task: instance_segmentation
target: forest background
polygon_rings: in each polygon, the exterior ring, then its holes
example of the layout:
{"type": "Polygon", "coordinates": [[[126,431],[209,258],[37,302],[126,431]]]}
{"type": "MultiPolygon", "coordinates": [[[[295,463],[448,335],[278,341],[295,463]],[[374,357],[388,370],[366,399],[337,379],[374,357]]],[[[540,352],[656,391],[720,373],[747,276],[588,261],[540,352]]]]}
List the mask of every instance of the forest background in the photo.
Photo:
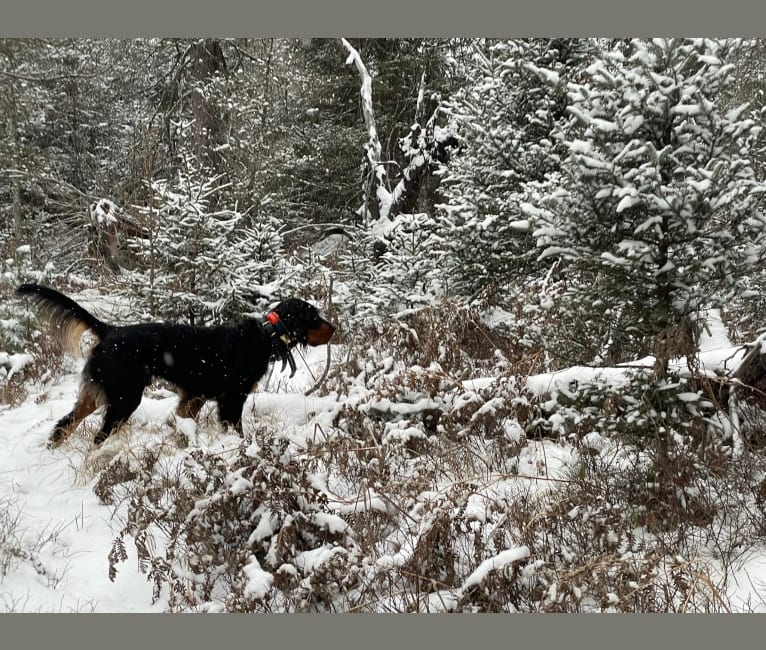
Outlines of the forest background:
{"type": "Polygon", "coordinates": [[[91,477],[102,501],[130,513],[110,552],[110,572],[128,555],[122,539],[131,536],[158,598],[169,608],[279,609],[660,610],[732,608],[728,587],[741,559],[760,546],[766,526],[761,374],[748,365],[744,393],[737,346],[755,342],[764,329],[764,43],[757,39],[208,39],[3,39],[0,43],[0,246],[2,250],[0,325],[4,402],[13,408],[31,397],[29,387],[56,381],[56,350],[19,357],[43,344],[30,312],[11,293],[21,281],[47,282],[70,293],[93,291],[119,299],[121,313],[130,321],[164,319],[204,324],[264,311],[279,298],[294,293],[315,302],[340,324],[337,356],[321,389],[326,418],[310,412],[296,430],[322,430],[323,455],[272,426],[256,461],[245,444],[225,465],[210,449],[194,456],[196,482],[180,472],[173,483],[153,446],[142,457],[143,473],[118,452],[91,477]],[[362,511],[330,504],[315,475],[332,476],[332,494],[366,494],[362,511]],[[531,458],[550,489],[516,493],[520,467],[531,458]],[[244,473],[270,487],[247,508],[231,481],[244,473]],[[568,458],[556,476],[545,453],[555,450],[568,458]],[[285,478],[277,497],[268,481],[277,467],[285,478]],[[164,471],[161,497],[145,490],[164,471]],[[189,510],[169,512],[162,504],[180,499],[189,510]],[[197,534],[223,525],[222,538],[197,534]],[[701,354],[721,349],[712,365],[701,354]],[[164,542],[147,544],[161,530],[164,542]]]}

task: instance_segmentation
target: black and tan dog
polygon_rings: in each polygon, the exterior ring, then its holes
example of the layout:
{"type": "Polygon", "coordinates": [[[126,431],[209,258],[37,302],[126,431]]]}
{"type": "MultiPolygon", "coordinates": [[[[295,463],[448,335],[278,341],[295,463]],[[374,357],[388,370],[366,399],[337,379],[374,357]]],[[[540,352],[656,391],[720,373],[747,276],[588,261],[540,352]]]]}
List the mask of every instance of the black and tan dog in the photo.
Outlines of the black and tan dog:
{"type": "Polygon", "coordinates": [[[176,413],[183,417],[196,417],[205,400],[217,401],[220,422],[234,426],[240,433],[243,405],[248,395],[266,372],[271,361],[279,359],[296,369],[290,350],[296,345],[315,346],[328,343],[335,329],[311,304],[298,299],[288,299],[281,302],[261,320],[249,318],[221,325],[207,327],[168,323],[151,323],[120,326],[108,324],[98,319],[70,298],[50,288],[34,284],[23,284],[17,288],[17,295],[28,297],[47,317],[61,340],[71,350],[77,350],[81,335],[89,328],[99,340],[90,352],[82,374],[82,383],[74,409],[58,422],[50,437],[49,446],[59,445],[82,420],[100,406],[106,406],[103,424],[93,440],[97,445],[103,442],[119,424],[127,420],[140,403],[144,389],[155,377],[163,378],[179,388],[180,398],[176,413]]]}

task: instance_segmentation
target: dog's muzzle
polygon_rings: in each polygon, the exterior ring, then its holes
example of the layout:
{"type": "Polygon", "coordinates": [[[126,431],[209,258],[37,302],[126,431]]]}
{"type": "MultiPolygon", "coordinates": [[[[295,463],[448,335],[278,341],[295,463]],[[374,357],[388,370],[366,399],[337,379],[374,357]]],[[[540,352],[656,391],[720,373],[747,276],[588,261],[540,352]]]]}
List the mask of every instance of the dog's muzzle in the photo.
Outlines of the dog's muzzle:
{"type": "Polygon", "coordinates": [[[309,329],[307,332],[307,343],[311,346],[317,346],[327,344],[331,339],[336,328],[331,323],[324,321],[319,328],[313,329],[309,329]]]}

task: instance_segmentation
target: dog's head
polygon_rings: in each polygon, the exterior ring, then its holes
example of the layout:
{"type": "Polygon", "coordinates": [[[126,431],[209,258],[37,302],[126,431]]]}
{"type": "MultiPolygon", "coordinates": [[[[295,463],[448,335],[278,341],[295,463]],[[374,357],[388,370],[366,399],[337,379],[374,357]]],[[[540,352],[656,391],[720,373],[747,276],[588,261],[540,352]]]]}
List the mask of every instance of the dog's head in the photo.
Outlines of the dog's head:
{"type": "Polygon", "coordinates": [[[278,318],[279,323],[284,327],[293,344],[316,346],[328,343],[336,329],[334,325],[321,316],[320,312],[312,305],[300,299],[290,298],[279,303],[272,311],[278,318]]]}

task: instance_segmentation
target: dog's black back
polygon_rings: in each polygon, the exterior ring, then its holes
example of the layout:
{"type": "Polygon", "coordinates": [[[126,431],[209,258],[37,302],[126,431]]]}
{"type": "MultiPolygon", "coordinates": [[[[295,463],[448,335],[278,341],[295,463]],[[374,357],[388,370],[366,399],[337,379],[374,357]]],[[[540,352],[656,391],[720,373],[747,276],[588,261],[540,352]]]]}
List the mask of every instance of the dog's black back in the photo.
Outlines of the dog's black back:
{"type": "Polygon", "coordinates": [[[67,339],[70,350],[85,329],[91,329],[99,340],[91,351],[83,371],[81,391],[73,411],[59,421],[51,437],[51,444],[58,444],[86,416],[101,404],[106,405],[104,422],[94,441],[98,444],[106,439],[117,425],[126,420],[139,404],[145,387],[157,376],[176,385],[180,390],[179,414],[194,417],[205,399],[217,400],[220,420],[241,430],[242,409],[247,396],[267,370],[270,360],[288,355],[294,345],[319,345],[329,342],[335,328],[310,304],[298,299],[288,299],[278,304],[264,322],[251,318],[211,327],[166,323],[154,323],[119,326],[108,324],[98,319],[74,301],[53,289],[34,284],[24,284],[17,289],[18,295],[27,296],[47,315],[60,337],[67,339]]]}

